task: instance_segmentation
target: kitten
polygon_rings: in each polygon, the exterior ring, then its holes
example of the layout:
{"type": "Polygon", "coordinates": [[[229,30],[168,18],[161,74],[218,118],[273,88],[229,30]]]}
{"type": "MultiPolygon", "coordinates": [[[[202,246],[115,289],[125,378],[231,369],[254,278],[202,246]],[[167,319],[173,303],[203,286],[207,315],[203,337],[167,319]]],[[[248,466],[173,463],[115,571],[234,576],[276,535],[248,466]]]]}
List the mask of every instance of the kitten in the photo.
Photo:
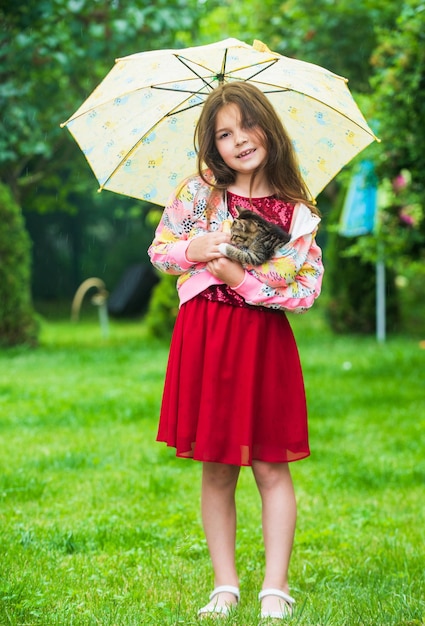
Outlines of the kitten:
{"type": "Polygon", "coordinates": [[[245,210],[240,207],[236,207],[239,215],[232,224],[231,229],[231,244],[227,244],[223,243],[219,245],[219,250],[226,256],[231,259],[239,262],[243,265],[248,265],[257,266],[262,264],[271,259],[274,255],[277,249],[284,245],[290,240],[290,236],[287,232],[277,225],[269,222],[259,215],[250,210],[245,210]]]}

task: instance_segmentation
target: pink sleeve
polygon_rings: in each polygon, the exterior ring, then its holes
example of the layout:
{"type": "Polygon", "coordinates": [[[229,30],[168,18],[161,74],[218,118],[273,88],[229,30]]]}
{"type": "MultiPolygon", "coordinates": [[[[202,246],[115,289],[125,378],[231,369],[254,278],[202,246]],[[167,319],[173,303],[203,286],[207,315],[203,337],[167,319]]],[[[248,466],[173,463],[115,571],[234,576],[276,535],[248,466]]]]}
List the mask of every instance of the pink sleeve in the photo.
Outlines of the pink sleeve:
{"type": "Polygon", "coordinates": [[[182,273],[194,265],[194,263],[188,260],[186,256],[186,252],[189,245],[190,241],[186,240],[177,241],[173,242],[173,245],[159,243],[154,241],[148,251],[152,264],[162,271],[173,274],[178,274],[182,273]]]}
{"type": "Polygon", "coordinates": [[[272,262],[245,271],[245,278],[234,290],[250,304],[282,309],[295,312],[303,312],[312,306],[315,300],[320,294],[324,268],[323,268],[321,251],[315,240],[314,234],[310,234],[289,243],[281,249],[281,254],[272,262]]]}
{"type": "Polygon", "coordinates": [[[161,271],[175,275],[182,274],[195,264],[187,259],[186,252],[190,242],[189,234],[194,235],[198,222],[193,213],[193,195],[187,185],[168,203],[164,210],[160,221],[156,230],[154,239],[147,252],[153,265],[161,271]]]}

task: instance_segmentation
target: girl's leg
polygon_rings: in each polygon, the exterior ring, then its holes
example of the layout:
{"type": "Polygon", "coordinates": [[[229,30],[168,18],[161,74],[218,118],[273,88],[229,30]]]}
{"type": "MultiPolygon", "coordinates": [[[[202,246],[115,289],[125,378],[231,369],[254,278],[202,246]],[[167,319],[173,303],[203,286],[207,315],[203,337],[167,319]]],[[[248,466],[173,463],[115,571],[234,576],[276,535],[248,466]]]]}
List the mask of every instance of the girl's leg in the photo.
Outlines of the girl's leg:
{"type": "MultiPolygon", "coordinates": [[[[215,587],[223,585],[230,585],[238,587],[238,579],[235,561],[236,517],[235,492],[240,469],[238,466],[215,463],[203,463],[202,486],[202,517],[204,530],[213,566],[215,587]]],[[[212,600],[212,604],[219,606],[226,604],[234,604],[236,600],[233,594],[221,593],[212,600]]]]}
{"type": "MultiPolygon", "coordinates": [[[[276,588],[288,593],[288,570],[294,537],[296,521],[296,501],[291,477],[288,464],[280,463],[269,463],[258,461],[253,461],[252,468],[262,501],[262,522],[266,562],[265,575],[262,589],[276,588]]],[[[262,602],[263,609],[279,612],[282,601],[275,596],[266,596],[262,602]]]]}

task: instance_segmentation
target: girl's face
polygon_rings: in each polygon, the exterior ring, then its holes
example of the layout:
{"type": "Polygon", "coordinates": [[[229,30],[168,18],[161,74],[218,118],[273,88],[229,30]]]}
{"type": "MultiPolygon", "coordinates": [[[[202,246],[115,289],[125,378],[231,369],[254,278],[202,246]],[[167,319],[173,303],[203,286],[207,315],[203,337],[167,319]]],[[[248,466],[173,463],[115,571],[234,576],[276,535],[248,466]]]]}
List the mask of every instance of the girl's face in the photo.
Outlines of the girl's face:
{"type": "Polygon", "coordinates": [[[241,114],[239,107],[234,102],[223,106],[218,112],[216,117],[215,132],[215,144],[219,153],[226,165],[242,176],[250,175],[263,163],[267,156],[267,152],[264,146],[265,140],[263,132],[254,121],[248,121],[244,127],[241,114]]]}

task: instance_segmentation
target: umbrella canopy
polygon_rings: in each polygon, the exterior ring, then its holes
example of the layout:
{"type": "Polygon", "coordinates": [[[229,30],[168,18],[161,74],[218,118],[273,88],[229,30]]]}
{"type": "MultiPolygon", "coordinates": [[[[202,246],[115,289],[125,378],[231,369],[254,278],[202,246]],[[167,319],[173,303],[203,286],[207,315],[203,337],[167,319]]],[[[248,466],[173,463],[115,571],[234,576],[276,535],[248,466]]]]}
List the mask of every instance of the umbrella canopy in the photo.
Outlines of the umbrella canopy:
{"type": "Polygon", "coordinates": [[[144,52],[117,59],[113,68],[83,104],[62,126],[66,126],[80,146],[100,184],[100,189],[105,189],[158,204],[164,205],[175,187],[186,177],[197,171],[196,156],[193,140],[195,127],[203,104],[210,92],[222,82],[249,81],[265,93],[275,108],[292,140],[306,185],[313,199],[345,165],[376,138],[353,99],[345,79],[319,66],[273,53],[261,41],[250,45],[235,39],[227,39],[213,44],[177,50],[165,50],[144,52]]]}

